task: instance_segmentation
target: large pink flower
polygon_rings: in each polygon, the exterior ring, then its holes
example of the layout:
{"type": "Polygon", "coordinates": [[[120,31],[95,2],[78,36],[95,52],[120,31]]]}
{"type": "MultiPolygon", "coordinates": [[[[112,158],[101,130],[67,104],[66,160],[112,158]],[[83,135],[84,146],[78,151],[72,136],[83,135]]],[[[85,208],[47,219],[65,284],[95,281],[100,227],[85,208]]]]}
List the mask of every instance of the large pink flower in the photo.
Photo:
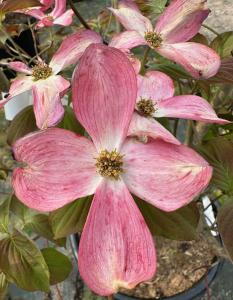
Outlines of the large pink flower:
{"type": "Polygon", "coordinates": [[[94,197],[81,238],[79,252],[79,268],[81,275],[87,284],[92,290],[101,295],[109,295],[117,292],[120,287],[132,288],[140,282],[152,278],[156,268],[156,258],[153,240],[143,218],[132,197],[130,192],[161,209],[167,211],[175,210],[188,203],[207,186],[211,176],[212,169],[204,159],[191,149],[185,146],[180,146],[153,139],[147,143],[142,143],[135,139],[126,137],[136,102],[137,86],[136,76],[133,67],[125,55],[117,49],[100,44],[92,44],[86,50],[74,75],[73,82],[73,101],[75,114],[90,135],[91,139],[77,135],[66,130],[54,128],[31,134],[17,141],[14,146],[15,159],[24,163],[25,167],[15,169],[13,175],[13,187],[18,198],[27,205],[32,208],[43,211],[52,211],[78,198],[95,193],[94,197]]]}
{"type": "Polygon", "coordinates": [[[138,86],[138,90],[136,104],[136,109],[138,113],[134,113],[129,129],[128,135],[149,136],[153,138],[161,138],[166,141],[177,144],[178,141],[164,128],[153,118],[167,117],[188,119],[211,123],[225,124],[230,123],[229,121],[219,118],[218,117],[210,104],[204,99],[198,96],[192,95],[188,95],[174,96],[175,88],[172,79],[165,74],[158,71],[150,71],[145,74],[145,76],[137,75],[138,86]]]}
{"type": "Polygon", "coordinates": [[[220,65],[220,59],[216,52],[204,45],[187,41],[191,39],[199,30],[202,23],[209,14],[209,10],[205,8],[205,0],[173,0],[169,6],[165,10],[163,14],[159,18],[154,29],[149,19],[148,19],[141,14],[135,3],[131,0],[122,0],[119,4],[119,9],[109,8],[128,31],[128,49],[140,45],[148,45],[162,55],[171,60],[172,60],[181,65],[196,78],[208,78],[216,74],[220,65]]]}
{"type": "Polygon", "coordinates": [[[32,16],[37,19],[40,21],[36,24],[36,28],[49,27],[55,25],[69,26],[72,22],[73,17],[74,13],[72,9],[70,9],[66,10],[66,0],[41,0],[40,2],[45,5],[42,8],[38,9],[30,9],[18,11],[31,16],[32,16]],[[46,10],[53,5],[53,1],[55,4],[53,10],[49,13],[47,14],[43,12],[46,10]]]}
{"type": "Polygon", "coordinates": [[[14,97],[28,90],[32,90],[33,96],[34,109],[37,126],[42,129],[56,125],[61,119],[64,113],[64,109],[61,102],[61,97],[70,85],[70,83],[61,76],[57,74],[66,67],[77,62],[87,47],[92,43],[97,43],[101,42],[101,37],[93,31],[87,30],[83,30],[69,36],[64,40],[48,65],[44,61],[40,61],[32,68],[30,68],[23,63],[18,61],[9,63],[10,68],[23,74],[14,80],[10,88],[8,97],[0,102],[0,108],[7,102],[14,97]]]}

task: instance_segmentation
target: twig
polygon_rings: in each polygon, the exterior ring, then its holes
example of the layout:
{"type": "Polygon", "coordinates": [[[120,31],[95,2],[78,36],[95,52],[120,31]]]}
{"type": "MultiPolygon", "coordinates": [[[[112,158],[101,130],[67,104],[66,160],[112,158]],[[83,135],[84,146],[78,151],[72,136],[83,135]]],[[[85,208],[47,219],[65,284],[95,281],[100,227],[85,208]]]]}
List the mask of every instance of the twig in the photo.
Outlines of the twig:
{"type": "Polygon", "coordinates": [[[16,50],[17,50],[20,57],[23,62],[27,63],[27,62],[22,55],[22,53],[28,58],[30,59],[30,56],[26,53],[27,52],[23,50],[25,49],[23,49],[17,44],[16,44],[9,34],[2,28],[4,27],[1,27],[0,30],[7,38],[11,43],[15,49],[16,50]]]}
{"type": "Polygon", "coordinates": [[[190,146],[192,142],[193,132],[193,126],[192,122],[193,122],[192,120],[188,120],[187,125],[186,133],[185,138],[184,144],[188,146],[190,146]]]}
{"type": "Polygon", "coordinates": [[[37,59],[38,57],[38,52],[36,39],[34,29],[33,31],[32,25],[30,21],[30,18],[28,18],[28,25],[30,29],[32,35],[34,47],[36,55],[37,59]]]}
{"type": "Polygon", "coordinates": [[[148,56],[151,49],[150,47],[146,47],[148,48],[145,50],[141,65],[141,70],[140,72],[143,76],[145,72],[145,66],[147,62],[148,56]]]}
{"type": "Polygon", "coordinates": [[[79,20],[82,25],[87,29],[91,29],[90,27],[84,19],[80,14],[73,3],[72,0],[68,0],[68,2],[73,11],[79,20]]]}
{"type": "Polygon", "coordinates": [[[207,29],[213,33],[218,36],[220,36],[220,34],[216,31],[207,25],[206,24],[202,24],[201,26],[207,29]]]}
{"type": "Polygon", "coordinates": [[[58,297],[59,300],[63,300],[62,294],[61,293],[57,284],[56,283],[55,287],[58,297]]]}
{"type": "Polygon", "coordinates": [[[39,57],[45,52],[51,48],[53,44],[53,41],[51,41],[51,44],[40,51],[37,56],[32,57],[29,62],[29,64],[37,57],[39,57]]]}

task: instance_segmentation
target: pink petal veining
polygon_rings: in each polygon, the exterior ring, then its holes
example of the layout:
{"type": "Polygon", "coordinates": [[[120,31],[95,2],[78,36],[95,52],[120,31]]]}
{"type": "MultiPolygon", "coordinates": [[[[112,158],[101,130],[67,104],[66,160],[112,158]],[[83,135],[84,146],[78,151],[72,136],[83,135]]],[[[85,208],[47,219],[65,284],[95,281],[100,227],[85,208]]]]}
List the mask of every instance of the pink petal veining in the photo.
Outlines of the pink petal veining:
{"type": "Polygon", "coordinates": [[[210,10],[205,7],[206,0],[177,0],[170,3],[158,20],[155,27],[155,31],[161,34],[165,42],[170,44],[175,43],[183,42],[187,41],[197,34],[200,29],[202,23],[207,17],[210,12],[210,10]]]}
{"type": "Polygon", "coordinates": [[[187,43],[166,44],[157,49],[160,54],[173,61],[183,66],[183,68],[191,74],[195,78],[209,78],[215,75],[219,68],[221,63],[220,58],[216,52],[210,48],[204,45],[196,43],[190,42],[185,42],[187,43]]]}
{"type": "Polygon", "coordinates": [[[46,130],[30,134],[18,140],[13,147],[14,153],[16,160],[25,164],[25,167],[15,169],[13,173],[12,184],[17,197],[26,205],[34,209],[41,211],[51,211],[63,206],[77,198],[93,194],[101,179],[96,172],[95,163],[94,158],[97,154],[91,141],[84,137],[79,136],[69,131],[58,128],[51,128],[46,130]]]}
{"type": "Polygon", "coordinates": [[[138,137],[143,140],[144,139],[148,137],[150,137],[154,139],[161,139],[167,142],[175,144],[180,145],[180,142],[164,127],[158,122],[152,118],[148,118],[141,116],[137,113],[134,113],[130,124],[128,132],[128,136],[134,136],[138,137]]]}
{"type": "Polygon", "coordinates": [[[141,143],[135,140],[128,139],[123,146],[122,152],[124,155],[124,162],[125,172],[122,176],[127,186],[132,193],[145,200],[157,207],[165,211],[173,211],[189,203],[196,196],[205,189],[209,182],[212,174],[212,169],[205,160],[192,149],[182,145],[176,145],[167,143],[160,140],[152,140],[146,144],[141,143]]]}
{"type": "Polygon", "coordinates": [[[188,119],[200,121],[209,123],[213,123],[226,124],[231,122],[226,120],[218,118],[218,117],[210,104],[204,99],[198,96],[192,95],[180,95],[182,96],[177,96],[158,102],[158,108],[154,115],[156,117],[170,117],[188,119]]]}
{"type": "Polygon", "coordinates": [[[99,43],[103,42],[101,36],[97,33],[93,31],[89,30],[81,30],[78,32],[70,35],[64,39],[59,48],[55,53],[52,58],[50,63],[50,67],[52,67],[53,71],[56,73],[60,72],[63,69],[73,64],[77,63],[80,58],[88,46],[93,43],[99,43]]]}
{"type": "Polygon", "coordinates": [[[156,266],[156,258],[153,240],[145,222],[131,195],[122,181],[104,181],[97,190],[81,237],[79,252],[79,269],[82,277],[90,288],[95,292],[103,296],[110,295],[118,291],[119,287],[132,288],[142,281],[148,280],[153,276],[156,266]]]}
{"type": "Polygon", "coordinates": [[[78,119],[85,128],[92,138],[98,150],[108,149],[109,150],[118,149],[127,134],[128,128],[134,109],[136,98],[136,93],[137,89],[135,72],[130,62],[127,58],[124,53],[117,49],[100,44],[91,44],[88,48],[80,60],[80,64],[76,70],[73,79],[73,103],[75,113],[78,119]]]}

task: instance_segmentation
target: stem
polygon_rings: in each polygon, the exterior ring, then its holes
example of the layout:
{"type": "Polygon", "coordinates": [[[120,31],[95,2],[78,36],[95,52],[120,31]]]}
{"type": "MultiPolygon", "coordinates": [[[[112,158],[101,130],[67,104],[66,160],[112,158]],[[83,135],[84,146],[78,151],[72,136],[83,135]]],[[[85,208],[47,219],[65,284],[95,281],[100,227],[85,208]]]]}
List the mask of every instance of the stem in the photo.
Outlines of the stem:
{"type": "Polygon", "coordinates": [[[188,120],[188,122],[187,126],[185,139],[184,144],[188,146],[190,146],[192,142],[193,132],[193,126],[192,122],[193,122],[192,120],[188,120]]]}
{"type": "Polygon", "coordinates": [[[203,24],[201,26],[207,29],[213,33],[218,36],[220,36],[220,34],[216,31],[207,25],[203,24]]]}
{"type": "Polygon", "coordinates": [[[32,35],[34,47],[36,56],[38,59],[38,52],[36,38],[34,30],[33,30],[31,22],[30,23],[30,18],[28,18],[28,24],[32,35]]]}
{"type": "Polygon", "coordinates": [[[106,298],[109,300],[114,300],[113,296],[111,295],[106,298]]]}
{"type": "Polygon", "coordinates": [[[177,131],[179,123],[179,119],[176,119],[174,123],[173,133],[176,138],[177,135],[177,131]]]}
{"type": "Polygon", "coordinates": [[[72,0],[68,0],[68,2],[73,11],[79,20],[82,25],[87,29],[91,29],[89,25],[88,25],[84,19],[80,14],[73,3],[72,0]]]}
{"type": "Polygon", "coordinates": [[[140,72],[143,76],[145,72],[145,66],[147,62],[148,56],[151,49],[152,48],[148,47],[147,48],[144,53],[143,60],[142,58],[141,70],[140,72]]]}
{"type": "Polygon", "coordinates": [[[55,285],[55,290],[56,288],[58,298],[59,300],[63,300],[63,298],[58,286],[59,285],[55,285]]]}

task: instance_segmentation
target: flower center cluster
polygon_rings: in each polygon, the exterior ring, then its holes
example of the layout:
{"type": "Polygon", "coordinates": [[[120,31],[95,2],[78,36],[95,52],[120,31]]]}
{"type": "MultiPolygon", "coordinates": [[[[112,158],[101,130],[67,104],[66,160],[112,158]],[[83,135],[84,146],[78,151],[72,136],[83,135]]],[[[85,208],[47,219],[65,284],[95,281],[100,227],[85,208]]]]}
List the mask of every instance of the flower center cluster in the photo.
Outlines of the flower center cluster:
{"type": "Polygon", "coordinates": [[[148,117],[152,116],[155,111],[156,111],[155,106],[155,105],[151,99],[145,99],[141,98],[141,99],[137,104],[137,109],[143,116],[148,117]]]}
{"type": "Polygon", "coordinates": [[[109,177],[107,178],[118,180],[120,175],[123,173],[123,167],[122,169],[123,163],[123,157],[120,153],[115,150],[110,152],[106,150],[102,150],[104,151],[101,151],[98,158],[96,159],[97,161],[95,165],[97,168],[99,174],[104,177],[109,177]]]}
{"type": "Polygon", "coordinates": [[[161,35],[155,32],[154,32],[149,31],[145,33],[145,39],[149,44],[152,48],[156,48],[160,47],[162,42],[162,38],[161,35]]]}
{"type": "Polygon", "coordinates": [[[50,76],[52,75],[52,68],[48,66],[48,65],[43,62],[41,62],[37,64],[32,68],[32,74],[34,81],[36,81],[46,79],[50,76]]]}

